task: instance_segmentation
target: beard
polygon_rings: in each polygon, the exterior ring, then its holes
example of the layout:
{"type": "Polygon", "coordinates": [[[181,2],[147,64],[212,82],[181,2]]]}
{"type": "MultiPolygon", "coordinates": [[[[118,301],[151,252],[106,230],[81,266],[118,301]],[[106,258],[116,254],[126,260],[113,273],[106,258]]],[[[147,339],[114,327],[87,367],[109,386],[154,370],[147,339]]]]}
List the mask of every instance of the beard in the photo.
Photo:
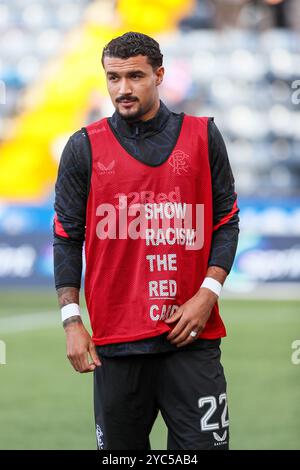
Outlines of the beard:
{"type": "MultiPolygon", "coordinates": [[[[125,120],[129,123],[131,123],[140,120],[141,117],[145,114],[151,109],[151,105],[148,107],[144,107],[140,104],[139,104],[138,100],[134,100],[134,103],[138,103],[138,107],[135,111],[131,111],[131,108],[127,111],[120,111],[118,107],[116,107],[116,112],[125,120]]],[[[118,102],[117,105],[119,104],[118,102]]]]}

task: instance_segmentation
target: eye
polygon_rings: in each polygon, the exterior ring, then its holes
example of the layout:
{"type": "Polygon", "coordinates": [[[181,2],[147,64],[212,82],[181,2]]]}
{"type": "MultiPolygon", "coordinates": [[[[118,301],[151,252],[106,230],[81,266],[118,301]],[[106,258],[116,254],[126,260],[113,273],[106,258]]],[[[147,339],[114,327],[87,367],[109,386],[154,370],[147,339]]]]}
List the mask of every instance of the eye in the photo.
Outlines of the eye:
{"type": "Polygon", "coordinates": [[[114,81],[118,78],[115,76],[109,76],[108,80],[109,78],[109,81],[114,81]]]}

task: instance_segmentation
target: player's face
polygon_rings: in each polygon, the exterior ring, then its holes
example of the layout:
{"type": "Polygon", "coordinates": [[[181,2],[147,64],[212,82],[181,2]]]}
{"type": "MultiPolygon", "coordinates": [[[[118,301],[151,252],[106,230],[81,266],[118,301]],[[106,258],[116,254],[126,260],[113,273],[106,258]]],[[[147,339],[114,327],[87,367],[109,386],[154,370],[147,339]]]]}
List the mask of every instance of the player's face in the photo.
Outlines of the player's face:
{"type": "Polygon", "coordinates": [[[119,114],[125,119],[129,121],[140,120],[146,120],[154,116],[153,111],[157,109],[159,101],[157,87],[161,82],[163,78],[164,70],[162,66],[154,70],[148,62],[146,56],[140,55],[126,59],[107,57],[104,58],[104,66],[106,77],[108,90],[113,104],[119,114]]]}

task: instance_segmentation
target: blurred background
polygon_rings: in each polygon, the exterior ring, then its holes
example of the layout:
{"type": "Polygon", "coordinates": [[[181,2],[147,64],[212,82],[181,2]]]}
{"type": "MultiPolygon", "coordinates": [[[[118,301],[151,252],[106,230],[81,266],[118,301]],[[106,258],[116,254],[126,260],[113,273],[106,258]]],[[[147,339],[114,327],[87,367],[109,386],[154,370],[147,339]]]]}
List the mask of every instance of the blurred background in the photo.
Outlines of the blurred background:
{"type": "MultiPolygon", "coordinates": [[[[92,377],[74,373],[66,358],[64,336],[54,288],[52,254],[52,230],[54,187],[60,155],[69,136],[81,127],[114,111],[107,93],[101,62],[102,48],[110,39],[131,30],[151,35],[160,43],[166,69],[165,78],[160,90],[162,99],[172,111],[198,115],[213,116],[225,139],[235,179],[241,223],[240,239],[234,266],[223,290],[221,310],[229,335],[223,342],[223,364],[227,375],[233,449],[300,449],[300,407],[299,402],[300,368],[295,341],[300,340],[300,11],[300,1],[294,0],[0,0],[0,449],[66,449],[95,448],[92,411],[92,377]]],[[[166,428],[159,417],[151,435],[153,449],[166,449],[166,428]]]]}

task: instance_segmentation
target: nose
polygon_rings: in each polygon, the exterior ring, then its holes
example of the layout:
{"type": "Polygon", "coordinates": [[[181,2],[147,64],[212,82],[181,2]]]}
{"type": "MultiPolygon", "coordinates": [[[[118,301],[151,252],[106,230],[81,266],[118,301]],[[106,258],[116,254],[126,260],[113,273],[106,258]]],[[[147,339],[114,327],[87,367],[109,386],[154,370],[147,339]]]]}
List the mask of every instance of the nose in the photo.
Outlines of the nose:
{"type": "Polygon", "coordinates": [[[125,78],[124,78],[120,81],[120,85],[119,94],[122,95],[127,95],[132,93],[132,88],[131,90],[130,82],[125,78]]]}

